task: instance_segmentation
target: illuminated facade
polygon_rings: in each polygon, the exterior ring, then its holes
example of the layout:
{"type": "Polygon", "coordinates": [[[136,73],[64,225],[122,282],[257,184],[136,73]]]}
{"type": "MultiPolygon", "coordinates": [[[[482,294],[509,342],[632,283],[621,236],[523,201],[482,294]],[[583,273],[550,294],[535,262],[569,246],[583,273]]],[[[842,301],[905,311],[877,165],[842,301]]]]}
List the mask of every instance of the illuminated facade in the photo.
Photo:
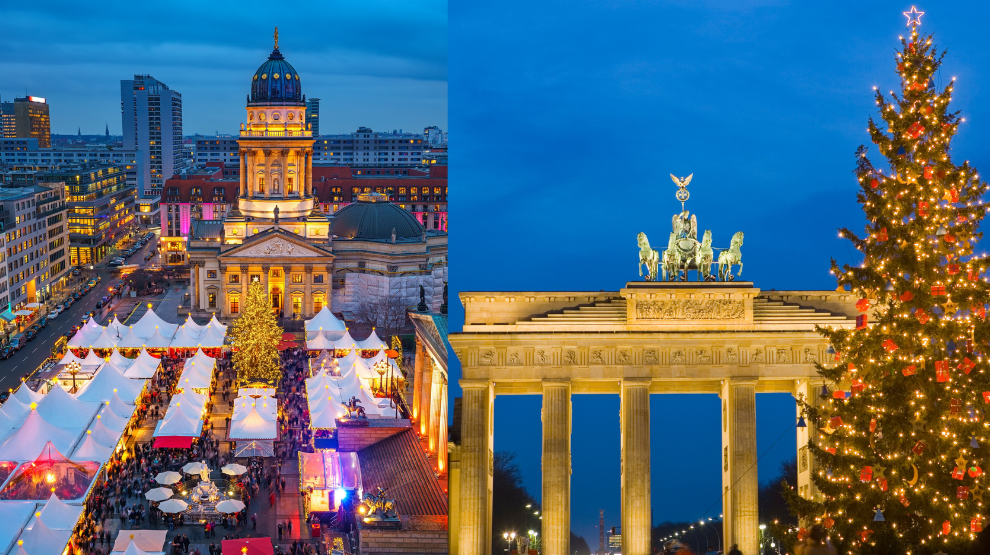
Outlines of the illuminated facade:
{"type": "Polygon", "coordinates": [[[135,151],[140,172],[137,181],[138,196],[160,196],[165,179],[174,174],[184,159],[182,128],[182,95],[148,75],[135,75],[133,80],[121,80],[121,97],[123,142],[124,148],[135,151]]]}
{"type": "Polygon", "coordinates": [[[335,190],[343,204],[342,186],[361,182],[346,168],[325,169],[319,180],[314,178],[314,140],[307,118],[306,98],[302,95],[300,74],[282,57],[276,41],[275,49],[252,77],[250,93],[237,147],[238,161],[237,182],[224,178],[223,167],[206,168],[207,175],[187,172],[168,181],[162,202],[163,245],[168,263],[183,264],[180,248],[184,245],[190,272],[191,313],[216,313],[219,317],[236,318],[250,282],[261,281],[268,289],[274,308],[286,317],[309,318],[324,306],[361,320],[362,300],[385,295],[407,301],[418,300],[419,286],[424,286],[431,309],[439,308],[441,287],[446,278],[446,233],[425,230],[418,220],[407,210],[359,187],[348,193],[350,204],[333,206],[339,210],[332,225],[318,197],[316,184],[335,190]]]}
{"type": "Polygon", "coordinates": [[[27,96],[23,98],[15,98],[13,104],[5,103],[1,110],[3,117],[4,136],[11,138],[30,138],[37,139],[39,148],[47,148],[51,147],[49,109],[45,98],[32,96],[27,96]]]}
{"type": "Polygon", "coordinates": [[[135,219],[136,189],[127,183],[124,166],[92,163],[64,167],[46,174],[45,179],[51,182],[64,182],[67,194],[71,266],[100,264],[125,239],[135,219]]]}
{"type": "MultiPolygon", "coordinates": [[[[22,187],[7,187],[0,189],[0,230],[5,248],[0,257],[4,264],[1,273],[5,287],[0,287],[0,298],[6,297],[10,309],[15,311],[28,303],[45,301],[65,286],[68,276],[68,257],[69,245],[66,203],[64,197],[64,188],[60,182],[44,185],[34,185],[22,187]]],[[[0,311],[9,307],[0,299],[0,311]]]]}

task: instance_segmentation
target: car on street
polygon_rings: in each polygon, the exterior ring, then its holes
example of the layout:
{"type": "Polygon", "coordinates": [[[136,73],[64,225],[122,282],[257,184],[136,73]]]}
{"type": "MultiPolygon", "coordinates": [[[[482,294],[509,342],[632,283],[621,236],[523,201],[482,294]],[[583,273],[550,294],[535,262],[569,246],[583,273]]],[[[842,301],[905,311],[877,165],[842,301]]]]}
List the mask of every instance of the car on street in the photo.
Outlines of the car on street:
{"type": "Polygon", "coordinates": [[[57,306],[49,313],[48,318],[49,320],[54,319],[55,319],[60,315],[62,311],[62,307],[61,306],[57,306]]]}
{"type": "Polygon", "coordinates": [[[24,337],[26,341],[32,341],[36,337],[39,330],[35,325],[24,332],[24,337]]]}
{"type": "Polygon", "coordinates": [[[0,359],[5,360],[9,358],[14,354],[14,350],[11,346],[7,346],[0,349],[0,359]]]}
{"type": "Polygon", "coordinates": [[[79,276],[81,273],[81,269],[78,267],[77,267],[73,269],[71,273],[74,276],[79,276]]]}
{"type": "Polygon", "coordinates": [[[73,300],[77,300],[81,298],[81,294],[77,292],[75,293],[73,293],[72,298],[73,300]]]}
{"type": "Polygon", "coordinates": [[[47,327],[48,323],[48,318],[49,317],[45,316],[39,320],[38,325],[39,326],[43,329],[43,328],[47,327]]]}
{"type": "Polygon", "coordinates": [[[10,342],[10,346],[14,351],[18,351],[23,347],[26,342],[22,333],[13,337],[10,342]]]}

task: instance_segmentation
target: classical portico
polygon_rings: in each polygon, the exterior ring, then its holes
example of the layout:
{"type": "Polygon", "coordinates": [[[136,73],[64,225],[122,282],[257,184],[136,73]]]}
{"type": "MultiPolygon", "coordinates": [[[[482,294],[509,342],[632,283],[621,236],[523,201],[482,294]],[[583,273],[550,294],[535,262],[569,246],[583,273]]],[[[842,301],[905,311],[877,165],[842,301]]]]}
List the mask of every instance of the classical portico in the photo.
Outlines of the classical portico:
{"type": "MultiPolygon", "coordinates": [[[[466,292],[459,295],[465,308],[465,324],[461,333],[450,335],[450,343],[462,366],[462,400],[458,514],[450,516],[458,542],[451,553],[491,554],[494,399],[499,395],[542,395],[543,463],[542,472],[543,554],[566,555],[570,528],[571,394],[620,394],[622,553],[628,555],[650,554],[651,511],[649,395],[667,393],[718,394],[721,400],[722,480],[725,547],[737,542],[743,553],[758,553],[758,491],[755,396],[761,392],[786,392],[807,397],[819,384],[814,362],[825,360],[827,345],[814,326],[854,327],[855,297],[844,291],[761,291],[748,282],[717,282],[636,282],[614,292],[466,292]]],[[[812,469],[806,450],[809,428],[798,428],[799,493],[806,496],[816,495],[810,480],[812,469]]]]}

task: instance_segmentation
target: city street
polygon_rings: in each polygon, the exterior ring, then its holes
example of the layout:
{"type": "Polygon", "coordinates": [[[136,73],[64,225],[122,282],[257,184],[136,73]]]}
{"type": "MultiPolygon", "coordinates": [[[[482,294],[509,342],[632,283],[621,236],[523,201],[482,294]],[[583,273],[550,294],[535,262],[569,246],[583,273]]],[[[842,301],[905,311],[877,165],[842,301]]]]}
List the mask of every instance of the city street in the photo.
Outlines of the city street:
{"type": "MultiPolygon", "coordinates": [[[[38,368],[51,354],[51,350],[58,338],[72,327],[81,323],[83,315],[95,309],[95,305],[105,296],[110,294],[109,288],[120,280],[120,272],[106,268],[105,263],[94,270],[85,271],[70,288],[70,293],[78,290],[90,279],[98,276],[102,279],[89,293],[84,295],[67,310],[49,322],[48,326],[40,331],[37,337],[26,345],[7,360],[0,360],[0,391],[15,387],[21,378],[38,368]]],[[[143,268],[158,266],[158,254],[144,262],[145,253],[158,247],[157,235],[130,258],[126,262],[140,265],[143,268]]],[[[128,323],[123,314],[117,314],[123,323],[128,323]]],[[[141,230],[136,234],[137,239],[148,230],[141,230]]]]}

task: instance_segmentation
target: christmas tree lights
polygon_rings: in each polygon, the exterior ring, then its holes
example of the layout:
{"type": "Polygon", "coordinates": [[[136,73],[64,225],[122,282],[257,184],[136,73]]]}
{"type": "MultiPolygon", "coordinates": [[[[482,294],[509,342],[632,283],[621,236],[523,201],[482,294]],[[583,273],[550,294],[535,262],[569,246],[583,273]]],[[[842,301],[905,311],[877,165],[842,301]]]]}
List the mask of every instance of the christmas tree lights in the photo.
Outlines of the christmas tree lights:
{"type": "Polygon", "coordinates": [[[283,330],[278,324],[274,315],[270,297],[261,282],[251,282],[241,316],[232,325],[230,329],[233,349],[233,361],[240,387],[276,387],[281,377],[280,363],[278,349],[283,330]]]}
{"type": "Polygon", "coordinates": [[[949,156],[949,145],[963,119],[948,110],[956,79],[940,90],[934,81],[943,58],[928,35],[919,35],[920,14],[912,8],[910,37],[903,38],[896,62],[902,90],[886,97],[877,90],[875,97],[882,122],[870,118],[869,135],[890,166],[887,172],[872,165],[865,146],[857,151],[858,200],[868,219],[863,237],[843,228],[839,233],[864,254],[861,266],[831,264],[839,285],[859,295],[857,329],[820,328],[835,353],[833,359],[816,365],[827,386],[798,402],[806,418],[817,427],[808,445],[819,466],[812,478],[818,493],[806,500],[793,490],[785,491],[792,509],[806,525],[821,523],[842,553],[929,553],[964,550],[986,524],[985,478],[981,465],[986,464],[990,440],[990,365],[987,358],[990,330],[986,320],[990,291],[985,274],[987,259],[973,254],[973,245],[982,237],[977,228],[987,212],[981,197],[989,188],[967,162],[956,166],[949,156]]]}

